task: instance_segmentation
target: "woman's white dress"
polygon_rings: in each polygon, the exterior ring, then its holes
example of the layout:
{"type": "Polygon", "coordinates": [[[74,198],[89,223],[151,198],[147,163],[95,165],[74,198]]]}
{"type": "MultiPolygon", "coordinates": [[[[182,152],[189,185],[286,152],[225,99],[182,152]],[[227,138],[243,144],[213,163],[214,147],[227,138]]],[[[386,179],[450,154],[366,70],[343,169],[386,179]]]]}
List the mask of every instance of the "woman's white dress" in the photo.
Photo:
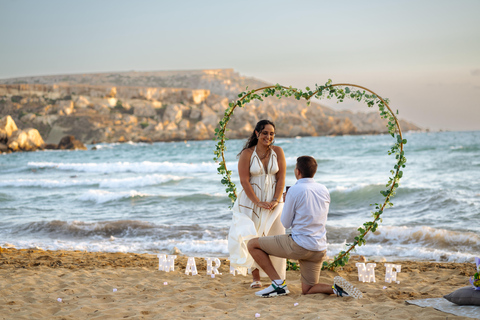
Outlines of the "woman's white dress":
{"type": "MultiPolygon", "coordinates": [[[[267,276],[255,262],[249,253],[246,245],[249,240],[256,237],[268,236],[284,234],[285,230],[280,220],[283,207],[283,202],[279,203],[273,211],[257,207],[247,196],[243,189],[239,192],[233,208],[233,216],[228,238],[228,245],[230,256],[230,264],[245,276],[248,271],[258,268],[261,272],[261,276],[267,276]]],[[[250,158],[250,183],[255,194],[261,202],[267,202],[272,201],[275,193],[276,183],[276,174],[279,170],[277,155],[272,148],[266,171],[256,151],[256,147],[250,158]]],[[[270,257],[275,269],[282,279],[285,279],[286,265],[286,259],[274,257],[270,257]]]]}

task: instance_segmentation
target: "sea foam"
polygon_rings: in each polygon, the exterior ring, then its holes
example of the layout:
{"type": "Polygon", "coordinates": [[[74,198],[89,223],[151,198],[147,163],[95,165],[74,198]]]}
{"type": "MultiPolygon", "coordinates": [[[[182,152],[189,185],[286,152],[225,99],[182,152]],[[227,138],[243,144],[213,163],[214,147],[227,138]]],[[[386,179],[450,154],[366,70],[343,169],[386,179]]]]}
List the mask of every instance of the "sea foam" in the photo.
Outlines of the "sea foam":
{"type": "Polygon", "coordinates": [[[116,187],[131,188],[149,186],[165,183],[171,181],[177,181],[185,179],[187,178],[173,175],[152,174],[152,175],[139,176],[122,178],[113,178],[105,177],[93,179],[91,178],[84,178],[76,176],[66,179],[12,179],[0,181],[0,187],[31,187],[54,188],[61,188],[83,186],[92,186],[97,185],[101,188],[118,188],[116,187]]]}
{"type": "Polygon", "coordinates": [[[216,172],[217,165],[213,162],[209,163],[186,163],[163,161],[165,162],[158,162],[144,161],[142,162],[123,162],[101,163],[66,163],[44,162],[29,162],[27,166],[35,168],[47,168],[59,170],[82,172],[113,173],[127,172],[140,173],[205,173],[203,172],[209,173],[216,172]]]}
{"type": "Polygon", "coordinates": [[[438,229],[425,226],[413,227],[401,226],[403,227],[382,226],[375,232],[367,237],[368,241],[373,241],[383,243],[414,243],[417,245],[421,242],[425,247],[448,248],[470,248],[469,250],[476,252],[480,251],[480,235],[472,232],[462,232],[443,229],[438,229]]]}
{"type": "Polygon", "coordinates": [[[86,201],[90,201],[94,202],[98,204],[124,199],[139,197],[147,197],[152,195],[135,191],[135,190],[119,192],[112,192],[104,190],[89,190],[88,192],[83,194],[78,197],[79,200],[86,201]]]}
{"type": "MultiPolygon", "coordinates": [[[[420,227],[410,227],[380,226],[374,234],[370,233],[366,237],[366,245],[357,248],[356,253],[367,256],[385,256],[403,258],[409,257],[417,259],[454,262],[463,262],[472,261],[476,254],[480,249],[480,236],[472,232],[463,232],[432,228],[424,226],[420,227]]],[[[348,239],[342,239],[341,234],[347,238],[352,238],[358,233],[352,228],[330,228],[329,234],[336,236],[329,238],[329,250],[338,251],[345,249],[345,243],[351,241],[348,239]]]]}

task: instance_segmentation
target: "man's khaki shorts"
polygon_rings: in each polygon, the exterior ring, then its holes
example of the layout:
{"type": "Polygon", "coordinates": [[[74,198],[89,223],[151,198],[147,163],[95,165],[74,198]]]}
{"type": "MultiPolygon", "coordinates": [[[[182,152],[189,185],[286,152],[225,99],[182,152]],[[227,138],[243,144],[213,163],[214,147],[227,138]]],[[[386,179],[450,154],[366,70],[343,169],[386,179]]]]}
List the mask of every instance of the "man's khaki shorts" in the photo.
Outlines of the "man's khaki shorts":
{"type": "Polygon", "coordinates": [[[283,258],[295,259],[299,261],[302,282],[311,286],[317,284],[322,266],[322,262],[326,254],[326,250],[322,251],[311,251],[304,248],[295,243],[291,236],[284,234],[285,235],[267,236],[258,238],[261,249],[270,255],[283,258]]]}

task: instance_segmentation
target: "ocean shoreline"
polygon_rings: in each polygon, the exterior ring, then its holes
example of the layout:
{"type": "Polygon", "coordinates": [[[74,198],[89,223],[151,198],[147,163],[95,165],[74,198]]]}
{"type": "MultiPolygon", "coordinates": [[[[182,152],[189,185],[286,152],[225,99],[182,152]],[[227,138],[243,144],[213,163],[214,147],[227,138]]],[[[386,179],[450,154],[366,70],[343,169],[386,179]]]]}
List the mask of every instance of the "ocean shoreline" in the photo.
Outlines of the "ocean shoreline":
{"type": "MultiPolygon", "coordinates": [[[[38,248],[54,250],[85,250],[95,252],[169,253],[176,247],[187,256],[228,257],[227,241],[228,229],[231,221],[230,200],[226,196],[212,153],[214,142],[204,142],[143,144],[105,144],[95,151],[75,152],[57,152],[13,154],[0,158],[0,246],[19,248],[38,248]]],[[[355,253],[380,261],[380,257],[391,263],[401,260],[472,262],[480,247],[479,225],[470,223],[479,219],[480,197],[474,183],[480,179],[478,133],[419,133],[408,136],[407,165],[393,202],[394,206],[382,213],[383,220],[375,232],[368,235],[366,245],[357,248],[355,253]]],[[[318,180],[330,190],[332,200],[327,224],[328,256],[332,257],[339,252],[358,235],[358,227],[371,219],[372,204],[384,198],[380,195],[395,161],[386,151],[391,144],[389,136],[279,139],[276,143],[285,150],[287,165],[286,186],[296,182],[293,172],[296,156],[306,153],[315,157],[319,163],[318,180]]],[[[227,163],[236,184],[236,151],[242,148],[242,140],[230,141],[227,163]]]]}

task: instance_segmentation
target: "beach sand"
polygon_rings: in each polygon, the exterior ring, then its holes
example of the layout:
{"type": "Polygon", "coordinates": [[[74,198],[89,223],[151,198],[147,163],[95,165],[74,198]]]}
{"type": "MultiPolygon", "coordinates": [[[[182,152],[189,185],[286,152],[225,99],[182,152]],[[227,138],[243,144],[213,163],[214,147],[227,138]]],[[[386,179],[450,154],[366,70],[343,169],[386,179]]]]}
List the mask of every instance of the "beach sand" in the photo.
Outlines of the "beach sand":
{"type": "MultiPolygon", "coordinates": [[[[158,271],[158,258],[151,254],[105,253],[74,251],[46,251],[34,249],[17,250],[12,248],[0,248],[0,319],[231,319],[255,319],[256,313],[260,314],[259,319],[427,319],[470,319],[441,312],[429,307],[425,308],[406,304],[405,300],[437,298],[469,284],[468,279],[475,271],[474,263],[447,263],[404,261],[392,262],[401,265],[401,272],[396,276],[400,283],[386,283],[384,262],[366,261],[376,263],[376,282],[368,283],[359,282],[354,259],[340,271],[322,271],[320,282],[332,283],[334,276],[341,275],[363,292],[363,298],[358,300],[351,297],[340,298],[333,295],[301,295],[299,271],[287,271],[287,283],[291,293],[287,296],[266,299],[254,296],[255,289],[250,289],[251,277],[229,275],[229,261],[221,258],[222,265],[219,270],[222,274],[213,278],[206,274],[206,264],[204,258],[195,258],[199,274],[195,276],[185,275],[187,257],[178,255],[175,265],[175,271],[170,272],[158,271]]],[[[265,285],[269,284],[268,279],[262,279],[265,285]]]]}

